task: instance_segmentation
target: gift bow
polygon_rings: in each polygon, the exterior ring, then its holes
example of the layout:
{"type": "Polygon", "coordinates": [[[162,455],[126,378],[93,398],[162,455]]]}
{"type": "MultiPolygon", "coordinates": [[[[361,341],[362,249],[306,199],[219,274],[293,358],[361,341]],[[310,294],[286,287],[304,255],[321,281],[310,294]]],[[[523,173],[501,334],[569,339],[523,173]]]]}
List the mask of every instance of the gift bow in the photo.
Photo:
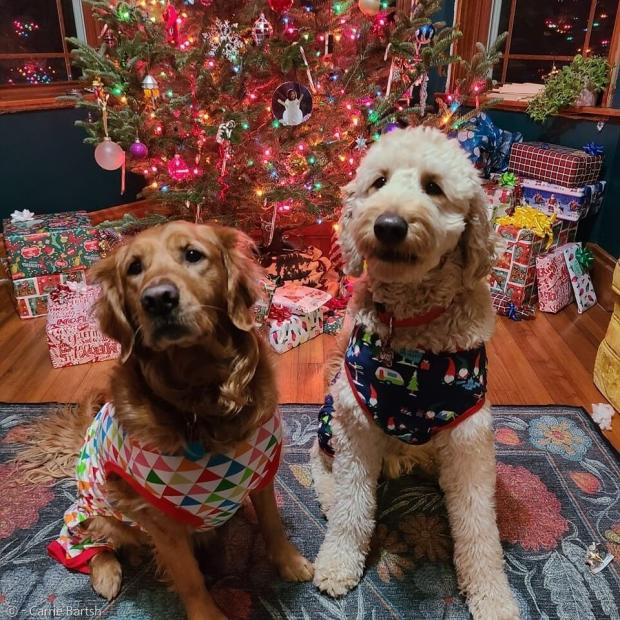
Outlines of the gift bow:
{"type": "Polygon", "coordinates": [[[584,273],[589,271],[594,261],[594,256],[590,249],[586,248],[582,246],[578,246],[575,252],[575,257],[578,263],[582,269],[584,273]]]}
{"type": "Polygon", "coordinates": [[[582,150],[591,156],[602,156],[604,153],[603,147],[597,143],[591,142],[583,146],[582,150]]]}
{"type": "Polygon", "coordinates": [[[505,172],[500,175],[500,185],[503,187],[508,187],[513,188],[517,186],[518,178],[516,174],[512,172],[505,172]]]}
{"type": "Polygon", "coordinates": [[[514,226],[518,228],[531,230],[535,235],[541,238],[547,238],[545,249],[549,248],[553,242],[553,232],[552,225],[556,219],[555,213],[549,216],[532,207],[526,206],[520,206],[515,209],[514,215],[497,218],[496,223],[498,225],[514,226]]]}
{"type": "Polygon", "coordinates": [[[284,307],[280,305],[273,304],[270,309],[268,319],[277,323],[280,324],[287,320],[291,318],[292,313],[289,309],[284,307]]]}
{"type": "Polygon", "coordinates": [[[35,218],[35,213],[27,209],[25,209],[20,211],[16,210],[10,214],[11,221],[14,223],[31,221],[35,218]]]}
{"type": "Polygon", "coordinates": [[[331,298],[327,303],[326,301],[325,307],[329,310],[342,310],[346,309],[348,303],[348,299],[343,297],[339,297],[337,298],[331,298]]]}

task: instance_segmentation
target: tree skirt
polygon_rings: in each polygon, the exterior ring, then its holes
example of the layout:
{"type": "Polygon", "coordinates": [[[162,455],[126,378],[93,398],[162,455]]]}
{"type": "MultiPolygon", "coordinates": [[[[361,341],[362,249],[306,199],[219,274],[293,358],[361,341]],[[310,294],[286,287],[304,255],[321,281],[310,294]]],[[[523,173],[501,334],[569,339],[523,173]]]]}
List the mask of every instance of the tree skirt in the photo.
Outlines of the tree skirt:
{"type": "MultiPolygon", "coordinates": [[[[598,575],[592,575],[584,563],[586,546],[592,542],[602,543],[620,560],[620,467],[615,453],[582,409],[562,407],[495,407],[495,418],[498,459],[498,517],[510,582],[525,619],[600,620],[604,618],[620,620],[620,565],[616,559],[598,575]]],[[[282,584],[266,561],[263,547],[250,506],[221,529],[219,540],[198,556],[210,589],[231,619],[323,620],[340,619],[368,620],[421,618],[458,620],[471,618],[459,593],[451,560],[451,540],[442,496],[435,481],[418,474],[382,484],[379,493],[379,523],[368,567],[360,586],[340,601],[321,596],[311,584],[282,584]]],[[[51,409],[55,405],[0,405],[0,618],[63,617],[77,616],[140,620],[183,618],[177,597],[154,579],[152,562],[135,569],[125,565],[123,590],[111,605],[93,594],[86,575],[71,573],[46,556],[46,545],[58,535],[64,510],[74,499],[75,487],[70,479],[50,488],[24,485],[7,461],[19,446],[22,425],[51,409]]],[[[319,511],[312,486],[308,458],[317,427],[316,406],[284,406],[286,449],[277,482],[278,500],[290,537],[310,559],[315,557],[327,525],[319,511]]]]}

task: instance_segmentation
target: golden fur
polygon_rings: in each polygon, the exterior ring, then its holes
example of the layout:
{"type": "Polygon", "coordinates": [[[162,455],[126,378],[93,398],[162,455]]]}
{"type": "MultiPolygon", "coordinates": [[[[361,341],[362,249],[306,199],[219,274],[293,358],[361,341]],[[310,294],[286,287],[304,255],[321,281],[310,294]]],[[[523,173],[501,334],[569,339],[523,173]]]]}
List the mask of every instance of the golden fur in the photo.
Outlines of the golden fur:
{"type": "MultiPolygon", "coordinates": [[[[277,395],[273,369],[265,344],[255,330],[252,311],[260,271],[251,257],[252,244],[249,238],[233,229],[176,222],[144,232],[92,268],[92,279],[102,286],[102,296],[94,308],[103,332],[121,343],[122,358],[111,380],[110,391],[118,422],[135,442],[155,446],[163,453],[175,453],[191,441],[200,441],[209,452],[239,443],[277,412],[277,395]],[[179,292],[178,305],[165,317],[146,311],[142,300],[146,290],[164,283],[173,284],[179,292]]],[[[139,524],[154,546],[159,564],[182,598],[189,618],[224,618],[207,591],[192,550],[190,529],[177,523],[142,499],[122,480],[110,476],[106,489],[113,506],[139,524]]],[[[31,475],[67,476],[66,465],[75,458],[93,414],[93,407],[84,407],[75,415],[69,409],[62,415],[39,423],[33,431],[33,443],[18,459],[31,475]],[[63,458],[56,460],[57,450],[63,458]]],[[[310,580],[313,568],[287,540],[277,510],[272,485],[251,495],[270,554],[284,579],[310,580]]],[[[121,567],[114,553],[103,552],[91,560],[91,581],[97,593],[111,599],[120,591],[121,567]]],[[[96,517],[85,525],[95,538],[108,540],[115,549],[140,546],[145,540],[114,519],[96,517]]]]}

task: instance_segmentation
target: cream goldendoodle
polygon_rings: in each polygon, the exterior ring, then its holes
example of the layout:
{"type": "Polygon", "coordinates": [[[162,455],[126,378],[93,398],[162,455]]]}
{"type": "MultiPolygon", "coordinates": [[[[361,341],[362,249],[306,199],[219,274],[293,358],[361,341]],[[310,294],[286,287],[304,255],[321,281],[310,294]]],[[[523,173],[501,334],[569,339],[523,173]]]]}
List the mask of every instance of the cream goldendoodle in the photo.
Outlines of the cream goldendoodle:
{"type": "Polygon", "coordinates": [[[486,399],[486,357],[484,343],[490,339],[495,321],[485,277],[489,273],[494,247],[478,174],[456,142],[433,128],[397,130],[384,136],[369,150],[354,179],[345,189],[345,204],[341,222],[341,244],[349,274],[360,275],[364,262],[367,268],[354,300],[355,325],[344,357],[332,381],[321,415],[322,424],[311,461],[317,494],[328,520],[328,531],[315,563],[315,585],[332,596],[343,595],[360,581],[375,524],[377,482],[382,471],[392,478],[418,464],[436,463],[454,540],[454,561],[461,586],[475,620],[514,620],[520,617],[505,575],[495,512],[495,460],[490,406],[486,399]]]}

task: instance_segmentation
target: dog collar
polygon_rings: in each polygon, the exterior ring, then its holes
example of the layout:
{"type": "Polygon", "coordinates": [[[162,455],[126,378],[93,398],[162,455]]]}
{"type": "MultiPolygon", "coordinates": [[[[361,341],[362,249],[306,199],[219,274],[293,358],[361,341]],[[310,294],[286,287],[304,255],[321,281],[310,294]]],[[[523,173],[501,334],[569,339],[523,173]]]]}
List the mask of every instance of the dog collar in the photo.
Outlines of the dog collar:
{"type": "Polygon", "coordinates": [[[390,329],[401,327],[416,327],[430,323],[446,312],[447,307],[439,306],[432,307],[428,312],[401,319],[395,319],[393,314],[384,310],[384,305],[376,303],[377,315],[380,321],[390,327],[390,329]]]}

